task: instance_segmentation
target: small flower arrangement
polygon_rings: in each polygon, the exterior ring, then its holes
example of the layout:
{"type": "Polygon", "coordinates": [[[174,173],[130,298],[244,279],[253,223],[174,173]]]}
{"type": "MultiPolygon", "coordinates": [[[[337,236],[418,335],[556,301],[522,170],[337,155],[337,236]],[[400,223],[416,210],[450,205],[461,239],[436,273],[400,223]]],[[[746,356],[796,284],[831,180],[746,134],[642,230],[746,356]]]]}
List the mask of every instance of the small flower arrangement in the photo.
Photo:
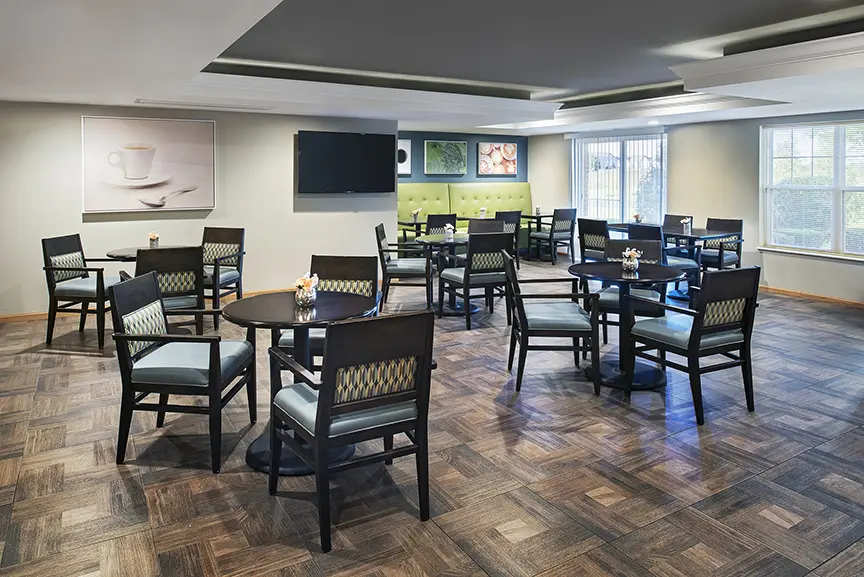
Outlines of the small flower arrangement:
{"type": "Polygon", "coordinates": [[[623,259],[637,259],[642,257],[643,252],[636,249],[630,248],[629,247],[622,253],[623,259]]]}
{"type": "Polygon", "coordinates": [[[317,274],[311,275],[307,273],[295,280],[295,286],[297,290],[295,294],[295,300],[300,307],[307,307],[313,305],[317,297],[317,293],[316,288],[319,281],[317,274]]]}
{"type": "Polygon", "coordinates": [[[411,215],[413,222],[417,222],[421,210],[420,208],[416,208],[411,211],[411,215]]]}
{"type": "Polygon", "coordinates": [[[445,231],[455,231],[455,228],[452,223],[446,223],[444,226],[445,231]]]}
{"type": "Polygon", "coordinates": [[[685,217],[680,220],[682,225],[684,233],[686,234],[690,234],[692,230],[692,218],[690,217],[685,217]]]}
{"type": "Polygon", "coordinates": [[[317,287],[319,280],[317,274],[311,275],[311,277],[308,272],[302,276],[295,280],[295,286],[299,292],[299,290],[310,291],[317,287]]]}
{"type": "Polygon", "coordinates": [[[541,204],[540,206],[539,204],[535,206],[535,214],[536,216],[540,216],[541,214],[541,204]]]}
{"type": "Polygon", "coordinates": [[[680,222],[684,225],[690,224],[692,221],[693,220],[689,217],[683,217],[680,222]]]}
{"type": "Polygon", "coordinates": [[[624,260],[622,262],[622,269],[628,273],[634,273],[639,267],[639,260],[644,252],[628,247],[622,254],[624,260]]]}
{"type": "Polygon", "coordinates": [[[158,248],[159,242],[159,234],[155,232],[150,232],[148,236],[149,244],[149,248],[153,249],[154,248],[158,248]]]}
{"type": "Polygon", "coordinates": [[[450,223],[446,223],[444,226],[444,241],[452,241],[454,237],[455,227],[450,223]]]}
{"type": "Polygon", "coordinates": [[[486,207],[480,207],[479,212],[480,219],[481,218],[486,218],[487,212],[487,211],[486,207]]]}
{"type": "Polygon", "coordinates": [[[637,212],[633,214],[633,219],[635,223],[642,223],[644,219],[643,215],[637,212]]]}

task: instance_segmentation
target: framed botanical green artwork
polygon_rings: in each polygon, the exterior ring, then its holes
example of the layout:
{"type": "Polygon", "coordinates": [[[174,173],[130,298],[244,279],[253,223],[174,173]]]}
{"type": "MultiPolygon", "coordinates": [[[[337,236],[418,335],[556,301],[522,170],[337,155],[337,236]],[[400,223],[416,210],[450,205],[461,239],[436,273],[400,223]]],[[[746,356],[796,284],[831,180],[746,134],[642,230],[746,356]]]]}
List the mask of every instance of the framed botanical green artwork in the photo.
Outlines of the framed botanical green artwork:
{"type": "Polygon", "coordinates": [[[426,140],[424,144],[424,171],[426,175],[462,175],[467,173],[467,141],[448,141],[426,140]]]}

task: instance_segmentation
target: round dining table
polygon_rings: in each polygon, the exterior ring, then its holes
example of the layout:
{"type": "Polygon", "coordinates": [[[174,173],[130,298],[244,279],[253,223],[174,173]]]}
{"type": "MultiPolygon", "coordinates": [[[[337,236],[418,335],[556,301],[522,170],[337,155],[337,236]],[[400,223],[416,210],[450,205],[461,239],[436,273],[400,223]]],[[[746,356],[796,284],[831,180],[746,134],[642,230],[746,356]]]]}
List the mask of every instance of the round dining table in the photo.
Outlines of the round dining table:
{"type": "MultiPolygon", "coordinates": [[[[418,236],[414,239],[414,242],[430,246],[433,249],[437,249],[438,255],[438,272],[448,268],[447,257],[450,254],[455,254],[455,247],[460,246],[467,246],[469,239],[469,233],[457,230],[454,234],[452,240],[446,240],[443,234],[430,234],[418,236]]],[[[448,299],[448,307],[453,310],[450,315],[460,316],[465,314],[464,307],[464,303],[461,299],[457,301],[455,296],[450,295],[448,299]]],[[[471,314],[478,312],[480,308],[477,304],[471,304],[471,314]]]]}
{"type": "MultiPolygon", "coordinates": [[[[137,254],[139,250],[151,250],[151,247],[147,246],[140,246],[138,247],[129,247],[109,250],[106,254],[107,258],[123,262],[133,262],[137,260],[137,254]]],[[[186,248],[191,245],[161,245],[156,248],[186,248]]]]}
{"type": "MultiPolygon", "coordinates": [[[[310,307],[297,306],[293,290],[285,292],[269,293],[244,298],[225,305],[222,310],[222,316],[227,320],[247,329],[247,338],[255,347],[255,329],[269,329],[271,333],[271,346],[277,347],[283,330],[293,330],[294,336],[293,358],[311,372],[313,368],[309,339],[309,328],[323,328],[333,321],[369,316],[375,312],[377,304],[375,299],[352,293],[319,291],[314,306],[310,307]]],[[[252,469],[268,472],[270,467],[269,425],[264,433],[251,443],[246,452],[246,462],[252,469]]],[[[284,446],[280,463],[279,475],[306,475],[314,472],[288,448],[284,446]]],[[[281,387],[281,372],[279,362],[270,356],[269,361],[271,402],[281,387]]],[[[349,459],[354,453],[354,445],[333,448],[328,456],[329,462],[341,462],[349,459]]]]}
{"type": "MultiPolygon", "coordinates": [[[[683,279],[685,275],[682,271],[671,267],[655,264],[641,263],[637,271],[630,273],[623,270],[620,262],[592,262],[571,265],[568,270],[573,275],[587,281],[594,280],[619,287],[619,355],[606,354],[600,361],[601,382],[605,385],[627,391],[636,390],[652,390],[666,385],[665,372],[654,365],[636,359],[632,346],[630,332],[634,319],[633,301],[623,296],[631,294],[631,286],[637,284],[649,285],[673,282],[683,279]]],[[[594,378],[589,366],[586,371],[587,378],[594,378]]]]}

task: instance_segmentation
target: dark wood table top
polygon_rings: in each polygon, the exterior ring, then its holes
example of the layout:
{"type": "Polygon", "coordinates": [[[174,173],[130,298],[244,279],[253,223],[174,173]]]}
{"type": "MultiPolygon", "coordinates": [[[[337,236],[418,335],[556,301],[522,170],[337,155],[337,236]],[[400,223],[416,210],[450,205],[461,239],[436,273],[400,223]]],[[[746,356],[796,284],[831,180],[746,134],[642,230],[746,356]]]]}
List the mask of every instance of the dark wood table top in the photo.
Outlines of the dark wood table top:
{"type": "Polygon", "coordinates": [[[108,258],[124,262],[129,262],[137,260],[137,252],[140,250],[156,250],[166,248],[186,248],[192,245],[161,245],[156,249],[152,249],[148,246],[130,247],[109,250],[106,254],[108,258]]]}
{"type": "Polygon", "coordinates": [[[412,220],[404,221],[401,220],[397,221],[398,225],[415,227],[425,225],[427,221],[423,220],[411,221],[412,220]]]}
{"type": "Polygon", "coordinates": [[[542,214],[538,215],[534,214],[525,214],[521,215],[522,220],[523,219],[531,220],[550,219],[555,215],[551,214],[542,214]]]}
{"type": "MultiPolygon", "coordinates": [[[[678,225],[669,226],[662,226],[664,235],[673,237],[688,238],[696,240],[705,240],[717,238],[723,238],[731,235],[740,234],[735,232],[714,230],[703,228],[691,228],[690,234],[685,234],[683,225],[678,225]]],[[[629,223],[608,223],[608,229],[618,232],[627,232],[629,223]]],[[[651,223],[640,223],[643,224],[652,224],[657,227],[658,225],[651,223]]]]}
{"type": "Polygon", "coordinates": [[[324,326],[334,321],[366,316],[374,312],[376,304],[374,299],[356,294],[339,292],[319,291],[314,307],[297,307],[294,291],[262,294],[244,298],[230,303],[222,309],[224,318],[240,326],[257,328],[286,329],[301,326],[315,327],[324,326]]]}
{"type": "Polygon", "coordinates": [[[673,282],[685,278],[685,274],[680,270],[671,267],[655,264],[641,263],[637,271],[630,273],[623,270],[620,262],[590,262],[571,265],[568,270],[570,274],[581,278],[627,284],[639,283],[646,284],[673,282]]]}
{"type": "Polygon", "coordinates": [[[448,245],[464,245],[468,244],[469,236],[466,232],[457,232],[454,235],[453,241],[444,241],[444,234],[434,234],[417,236],[414,241],[419,243],[428,244],[433,246],[448,245]]]}

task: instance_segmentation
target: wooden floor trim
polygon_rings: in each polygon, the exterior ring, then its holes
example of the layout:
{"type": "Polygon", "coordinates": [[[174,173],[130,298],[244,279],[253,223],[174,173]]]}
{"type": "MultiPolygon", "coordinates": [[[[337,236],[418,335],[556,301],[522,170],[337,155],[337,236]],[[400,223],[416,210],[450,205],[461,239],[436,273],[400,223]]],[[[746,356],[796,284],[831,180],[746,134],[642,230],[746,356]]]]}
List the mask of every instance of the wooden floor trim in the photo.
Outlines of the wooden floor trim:
{"type": "Polygon", "coordinates": [[[764,285],[760,285],[760,291],[775,294],[797,298],[840,304],[860,308],[864,308],[864,302],[821,295],[799,291],[797,291],[764,285]]]}

